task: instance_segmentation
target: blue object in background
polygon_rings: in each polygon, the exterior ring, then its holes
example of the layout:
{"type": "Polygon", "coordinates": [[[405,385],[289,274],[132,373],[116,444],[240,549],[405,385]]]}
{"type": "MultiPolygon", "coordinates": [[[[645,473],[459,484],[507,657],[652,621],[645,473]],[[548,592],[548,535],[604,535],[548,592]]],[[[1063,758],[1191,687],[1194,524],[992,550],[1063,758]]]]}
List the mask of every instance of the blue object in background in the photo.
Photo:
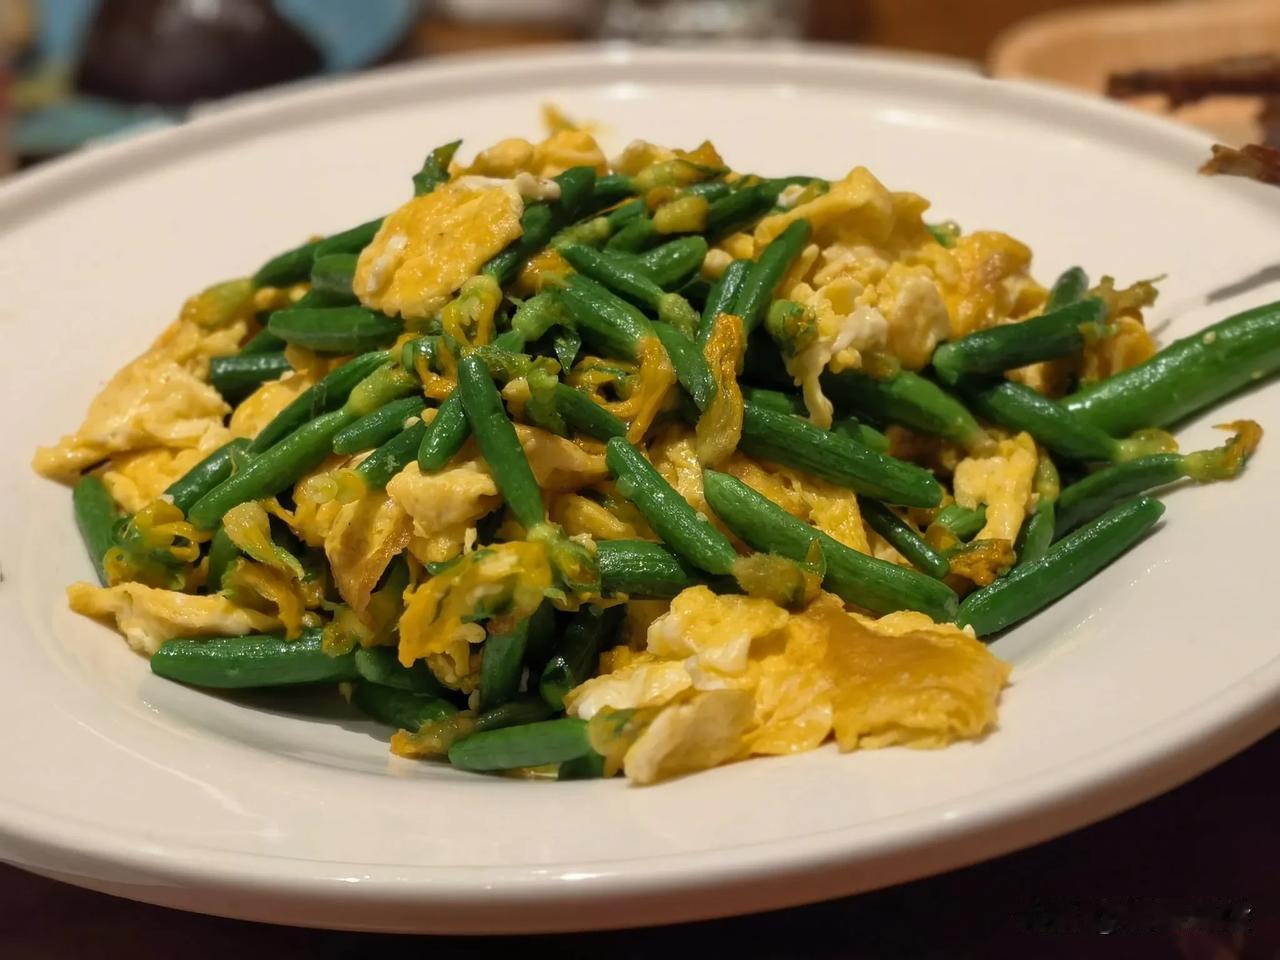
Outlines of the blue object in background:
{"type": "MultiPolygon", "coordinates": [[[[326,73],[350,72],[378,61],[391,51],[414,23],[421,7],[421,0],[274,0],[278,12],[295,24],[320,51],[326,73]]],[[[151,127],[182,121],[181,113],[148,106],[74,95],[67,100],[18,115],[13,134],[14,148],[21,157],[50,156],[70,150],[88,141],[113,137],[151,127]]],[[[35,57],[38,70],[62,68],[71,71],[100,0],[39,0],[39,24],[35,57]]]]}

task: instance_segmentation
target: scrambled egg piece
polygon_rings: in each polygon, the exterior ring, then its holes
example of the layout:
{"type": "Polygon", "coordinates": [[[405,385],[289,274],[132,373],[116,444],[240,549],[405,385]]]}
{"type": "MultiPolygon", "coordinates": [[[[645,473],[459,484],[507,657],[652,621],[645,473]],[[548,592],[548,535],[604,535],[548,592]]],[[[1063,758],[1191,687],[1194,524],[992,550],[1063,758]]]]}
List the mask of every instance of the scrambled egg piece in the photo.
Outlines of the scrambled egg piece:
{"type": "Polygon", "coordinates": [[[371,491],[362,497],[342,506],[325,538],[324,547],[338,592],[346,603],[358,614],[362,614],[368,605],[371,593],[392,559],[408,546],[413,525],[409,515],[393,497],[382,491],[371,491]]]}
{"type": "Polygon", "coordinates": [[[954,338],[994,326],[1011,318],[1021,318],[1039,310],[1046,298],[1048,292],[1028,274],[1032,252],[1026,245],[1005,234],[992,231],[979,231],[959,237],[950,252],[959,268],[958,282],[945,291],[952,323],[950,335],[954,338]]]}
{"type": "Polygon", "coordinates": [[[67,588],[68,601],[74,612],[97,618],[114,618],[117,628],[134,650],[147,655],[153,654],[163,641],[179,637],[242,635],[279,629],[280,621],[272,616],[239,606],[219,594],[200,596],[145,586],[139,583],[124,583],[109,587],[100,587],[86,583],[75,583],[67,588]]]}
{"type": "Polygon", "coordinates": [[[588,131],[576,128],[562,128],[554,131],[540,143],[534,144],[522,138],[508,138],[480,152],[470,166],[459,171],[463,175],[478,175],[490,177],[513,178],[522,172],[541,177],[553,177],[573,167],[582,166],[592,167],[599,175],[607,172],[606,158],[595,140],[588,131]]]}
{"type": "Polygon", "coordinates": [[[229,421],[230,433],[236,437],[253,438],[278,414],[319,379],[311,370],[301,372],[286,373],[282,378],[264,383],[237,405],[229,421]]]}
{"type": "Polygon", "coordinates": [[[618,657],[617,651],[602,660],[602,669],[616,668],[578,686],[565,698],[568,713],[585,719],[608,718],[609,711],[634,710],[643,719],[641,732],[626,749],[622,767],[633,782],[647,783],[750,755],[811,750],[833,733],[842,750],[898,745],[933,747],[981,735],[995,723],[996,702],[1010,670],[970,634],[950,624],[936,624],[920,613],[899,613],[875,619],[846,611],[839,599],[825,593],[803,610],[792,614],[764,599],[718,595],[701,586],[684,590],[649,628],[645,653],[618,657]]]}
{"type": "MultiPolygon", "coordinates": [[[[111,458],[109,467],[102,473],[101,478],[114,500],[128,513],[136,513],[161,495],[167,487],[180,478],[217,447],[181,448],[157,447],[118,454],[111,458]]],[[[219,431],[209,431],[203,439],[215,442],[221,438],[219,431]]]]}
{"type": "Polygon", "coordinates": [[[475,458],[431,474],[423,474],[414,461],[387,483],[387,495],[412,519],[412,538],[409,543],[410,552],[422,562],[440,562],[457,554],[462,549],[467,530],[501,503],[496,484],[482,462],[475,458]]]}
{"type": "Polygon", "coordinates": [[[520,236],[523,201],[514,182],[474,189],[464,182],[451,182],[428,194],[414,198],[386,217],[374,240],[359,255],[353,290],[366,307],[410,319],[425,319],[440,309],[487,261],[520,236]]]}
{"type": "Polygon", "coordinates": [[[987,504],[986,524],[974,539],[1001,539],[1013,544],[1029,510],[1033,507],[1033,484],[1038,458],[1035,442],[1028,433],[1020,433],[1013,437],[1001,440],[994,451],[988,455],[964,458],[956,467],[953,478],[954,498],[962,506],[972,509],[982,504],[987,504]]]}

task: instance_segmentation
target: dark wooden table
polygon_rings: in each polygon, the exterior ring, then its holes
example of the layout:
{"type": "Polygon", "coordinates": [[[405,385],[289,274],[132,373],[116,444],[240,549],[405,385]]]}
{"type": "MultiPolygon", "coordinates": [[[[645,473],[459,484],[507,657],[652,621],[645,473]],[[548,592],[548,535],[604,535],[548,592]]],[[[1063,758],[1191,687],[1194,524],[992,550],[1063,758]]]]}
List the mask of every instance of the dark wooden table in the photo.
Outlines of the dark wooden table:
{"type": "Polygon", "coordinates": [[[1181,788],[1121,815],[1052,842],[948,874],[852,898],[744,918],[621,932],[478,941],[461,938],[413,938],[292,929],[186,914],[85,891],[0,866],[0,958],[211,958],[443,957],[502,951],[506,956],[553,955],[561,960],[696,955],[713,960],[750,956],[1042,958],[1177,958],[1181,960],[1280,960],[1280,733],[1181,788]]]}

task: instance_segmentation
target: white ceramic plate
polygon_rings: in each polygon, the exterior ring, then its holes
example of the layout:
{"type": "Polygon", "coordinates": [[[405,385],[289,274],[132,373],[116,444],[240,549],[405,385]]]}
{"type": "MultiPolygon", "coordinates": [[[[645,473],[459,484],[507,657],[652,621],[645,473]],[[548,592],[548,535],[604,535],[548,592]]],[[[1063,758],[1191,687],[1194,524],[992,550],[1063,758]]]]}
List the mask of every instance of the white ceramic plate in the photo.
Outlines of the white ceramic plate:
{"type": "MultiPolygon", "coordinates": [[[[536,134],[543,100],[602,122],[610,148],[636,136],[688,146],[710,136],[735,165],[768,173],[838,174],[865,163],[892,187],[918,191],[967,228],[1000,227],[1031,243],[1043,279],[1074,263],[1127,280],[1168,273],[1156,316],[1177,336],[1243,307],[1279,298],[1280,191],[1194,174],[1209,145],[1200,135],[1104,103],[931,66],[821,51],[644,52],[586,49],[517,59],[459,61],[261,97],[178,130],[158,132],[61,162],[0,187],[0,407],[5,413],[0,534],[1,724],[0,855],[18,865],[79,884],[169,906],[292,924],[434,932],[576,929],[680,920],[776,907],[886,885],[1004,852],[1084,824],[1171,787],[1275,728],[1280,710],[1273,572],[1265,558],[1275,540],[1280,461],[1270,437],[1242,479],[1228,486],[1176,491],[1159,533],[1078,592],[996,643],[1015,668],[993,736],[940,752],[886,751],[755,760],[644,790],[621,782],[537,783],[485,778],[389,757],[381,732],[351,715],[307,716],[311,703],[221,699],[156,679],[114,634],[66,610],[63,585],[91,576],[64,490],[28,470],[31,449],[75,426],[94,391],[172,317],[185,295],[216,279],[245,273],[304,234],[341,228],[397,205],[426,148],[461,135],[472,150],[509,134],[536,134]]],[[[1209,423],[1247,414],[1280,429],[1280,388],[1267,387],[1212,413],[1209,423]]],[[[1202,421],[1185,431],[1191,445],[1221,442],[1202,421]]]]}

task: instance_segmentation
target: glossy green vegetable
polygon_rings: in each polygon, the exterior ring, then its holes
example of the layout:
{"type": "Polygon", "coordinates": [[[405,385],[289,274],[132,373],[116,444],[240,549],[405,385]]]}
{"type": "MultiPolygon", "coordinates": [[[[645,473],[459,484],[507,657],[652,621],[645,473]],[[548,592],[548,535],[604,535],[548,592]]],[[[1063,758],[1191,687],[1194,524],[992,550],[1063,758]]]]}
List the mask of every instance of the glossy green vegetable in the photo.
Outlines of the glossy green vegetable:
{"type": "Polygon", "coordinates": [[[635,504],[652,528],[670,548],[694,566],[712,573],[729,574],[737,555],[730,541],[697,512],[657,471],[642,454],[622,438],[614,438],[607,443],[606,463],[617,480],[618,493],[635,504]]]}
{"type": "Polygon", "coordinates": [[[1239,313],[1165,347],[1152,358],[1063,399],[1062,406],[1093,427],[1115,436],[1123,436],[1142,428],[1171,426],[1253,383],[1264,380],[1280,369],[1280,301],[1239,313]]]}
{"type": "Polygon", "coordinates": [[[291,308],[272,312],[268,322],[268,330],[288,343],[325,354],[344,354],[361,353],[391,345],[403,330],[403,324],[398,320],[360,306],[320,308],[291,308]]]}
{"type": "Polygon", "coordinates": [[[306,243],[277,255],[259,268],[252,278],[255,286],[287,286],[308,280],[313,263],[316,257],[334,253],[358,253],[372,240],[381,224],[380,218],[323,239],[306,243]]]}
{"type": "Polygon", "coordinates": [[[422,437],[417,456],[420,469],[424,473],[434,472],[443,468],[457,453],[470,434],[470,427],[463,406],[460,392],[456,389],[440,405],[422,437]]]}
{"type": "MultiPolygon", "coordinates": [[[[371,683],[434,698],[447,698],[458,695],[456,691],[450,691],[439,682],[424,661],[415,662],[410,668],[401,664],[395,647],[376,646],[356,649],[353,654],[356,669],[362,679],[371,683]]],[[[407,571],[402,576],[407,582],[407,571]]]]}
{"type": "Polygon", "coordinates": [[[709,338],[714,320],[718,315],[732,312],[753,265],[752,261],[744,259],[731,261],[711,288],[701,315],[697,339],[701,345],[709,338]]]}
{"type": "Polygon", "coordinates": [[[163,642],[149,660],[151,669],[158,676],[195,686],[224,689],[266,687],[356,680],[358,676],[352,654],[330,656],[322,650],[322,630],[312,628],[293,641],[278,635],[256,635],[202,639],[174,639],[163,642]]]}
{"type": "Polygon", "coordinates": [[[434,148],[427,156],[419,172],[413,175],[412,180],[414,196],[422,196],[430,193],[449,180],[449,167],[462,141],[456,140],[434,148]]]}
{"type": "Polygon", "coordinates": [[[842,413],[850,413],[882,424],[896,423],[922,433],[938,436],[956,443],[968,450],[982,447],[988,440],[987,434],[963,403],[931,381],[908,371],[903,371],[881,380],[856,372],[824,374],[821,380],[824,391],[842,413]]]}
{"type": "Polygon", "coordinates": [[[1059,276],[1050,290],[1044,309],[1046,314],[1083,299],[1089,288],[1088,276],[1080,266],[1073,266],[1065,271],[1059,276]]]}
{"type": "Polygon", "coordinates": [[[427,431],[427,425],[419,420],[384,443],[357,465],[356,472],[364,481],[369,490],[380,490],[385,488],[388,482],[416,458],[422,441],[427,431]]]}
{"type": "Polygon", "coordinates": [[[768,245],[751,268],[741,287],[732,312],[741,319],[744,331],[748,334],[762,322],[778,284],[808,241],[811,229],[807,220],[800,219],[794,221],[768,245]]]}
{"type": "Polygon", "coordinates": [[[371,373],[388,362],[390,355],[384,351],[374,351],[354,358],[330,373],[320,381],[301,393],[262,429],[250,444],[248,452],[253,455],[261,453],[308,421],[322,413],[336,409],[344,404],[355,386],[371,373]]]}
{"type": "Polygon", "coordinates": [[[600,573],[603,594],[607,596],[624,595],[632,599],[672,599],[683,590],[704,581],[699,573],[663,545],[651,541],[629,540],[603,540],[597,542],[596,558],[600,573]]]}
{"type": "Polygon", "coordinates": [[[593,752],[587,734],[586,721],[568,717],[476,733],[454,742],[449,750],[449,762],[460,769],[476,771],[494,771],[561,763],[585,756],[593,752]]]}
{"type": "Polygon", "coordinates": [[[100,582],[105,585],[107,580],[103,564],[106,553],[114,544],[114,526],[120,517],[114,500],[101,480],[93,475],[85,475],[78,480],[72,491],[72,500],[75,520],[100,582]]]}
{"type": "Polygon", "coordinates": [[[210,542],[207,560],[206,585],[210,592],[217,592],[221,590],[223,577],[233,562],[241,556],[239,549],[230,538],[221,524],[215,532],[210,542]]]}
{"type": "Polygon", "coordinates": [[[395,728],[416,732],[426,723],[454,715],[458,710],[452,703],[442,699],[365,681],[357,681],[352,690],[352,703],[363,713],[379,722],[395,728]]]}
{"type": "Polygon", "coordinates": [[[598,345],[607,355],[635,359],[642,341],[654,335],[653,326],[640,310],[616,296],[596,282],[580,274],[572,274],[559,294],[559,298],[583,339],[598,345]]]}
{"type": "Polygon", "coordinates": [[[969,595],[960,606],[956,621],[962,626],[971,626],[979,636],[991,635],[1027,618],[1083,584],[1129,549],[1150,530],[1164,512],[1163,504],[1151,498],[1143,497],[1116,506],[1088,524],[1056,543],[1037,561],[1016,566],[1005,576],[969,595]]]}
{"type": "Polygon", "coordinates": [[[812,542],[817,541],[826,565],[823,583],[827,588],[847,601],[877,613],[887,613],[904,609],[918,610],[941,622],[953,619],[958,598],[940,581],[913,570],[874,558],[847,547],[821,531],[794,517],[734,477],[711,470],[703,470],[704,492],[713,511],[736,534],[755,548],[799,561],[807,560],[812,542]]]}
{"type": "Polygon", "coordinates": [[[1087,298],[1020,322],[1004,324],[971,333],[964,337],[939,345],[932,356],[933,367],[944,382],[953,384],[966,374],[987,374],[998,373],[1037,362],[1080,353],[1084,345],[1087,331],[1101,332],[1107,309],[1100,299],[1087,298]]]}
{"type": "Polygon", "coordinates": [[[231,476],[235,468],[247,456],[248,440],[241,438],[235,438],[216,450],[165,489],[164,493],[178,509],[185,513],[200,497],[231,476]]]}
{"type": "Polygon", "coordinates": [[[401,433],[406,428],[406,421],[417,417],[425,407],[425,402],[421,396],[411,396],[390,403],[366,415],[334,435],[333,452],[346,455],[375,448],[401,433]]]}
{"type": "Polygon", "coordinates": [[[351,296],[358,259],[358,255],[350,253],[335,253],[316,258],[312,264],[310,277],[313,290],[328,294],[351,296]]]}
{"type": "Polygon", "coordinates": [[[498,391],[483,361],[473,354],[459,363],[458,390],[468,422],[505,502],[520,523],[528,530],[546,520],[541,492],[498,391]]]}
{"type": "Polygon", "coordinates": [[[704,237],[693,235],[674,239],[635,256],[635,261],[659,286],[668,291],[677,290],[697,274],[707,253],[708,245],[704,237]]]}
{"type": "Polygon", "coordinates": [[[555,711],[564,709],[564,698],[568,692],[589,678],[595,671],[599,655],[616,631],[624,608],[617,606],[599,609],[588,606],[583,608],[570,619],[554,647],[552,655],[543,668],[539,682],[539,694],[555,711]]]}
{"type": "Polygon", "coordinates": [[[566,424],[574,431],[601,441],[607,441],[614,437],[625,437],[627,430],[626,423],[595,402],[588,394],[560,382],[554,389],[556,407],[566,424]]]}
{"type": "Polygon", "coordinates": [[[540,697],[522,697],[505,702],[478,715],[474,722],[474,731],[481,732],[500,729],[534,723],[550,717],[553,711],[540,697]]]}
{"type": "Polygon", "coordinates": [[[228,403],[237,404],[264,383],[278,379],[284,374],[292,371],[292,367],[282,350],[273,352],[249,353],[211,358],[209,365],[209,381],[228,403]]]}
{"type": "Polygon", "coordinates": [[[909,523],[893,511],[878,501],[867,499],[860,502],[862,516],[865,522],[891,545],[916,568],[929,576],[941,579],[950,572],[947,559],[932,548],[909,523]]]}

